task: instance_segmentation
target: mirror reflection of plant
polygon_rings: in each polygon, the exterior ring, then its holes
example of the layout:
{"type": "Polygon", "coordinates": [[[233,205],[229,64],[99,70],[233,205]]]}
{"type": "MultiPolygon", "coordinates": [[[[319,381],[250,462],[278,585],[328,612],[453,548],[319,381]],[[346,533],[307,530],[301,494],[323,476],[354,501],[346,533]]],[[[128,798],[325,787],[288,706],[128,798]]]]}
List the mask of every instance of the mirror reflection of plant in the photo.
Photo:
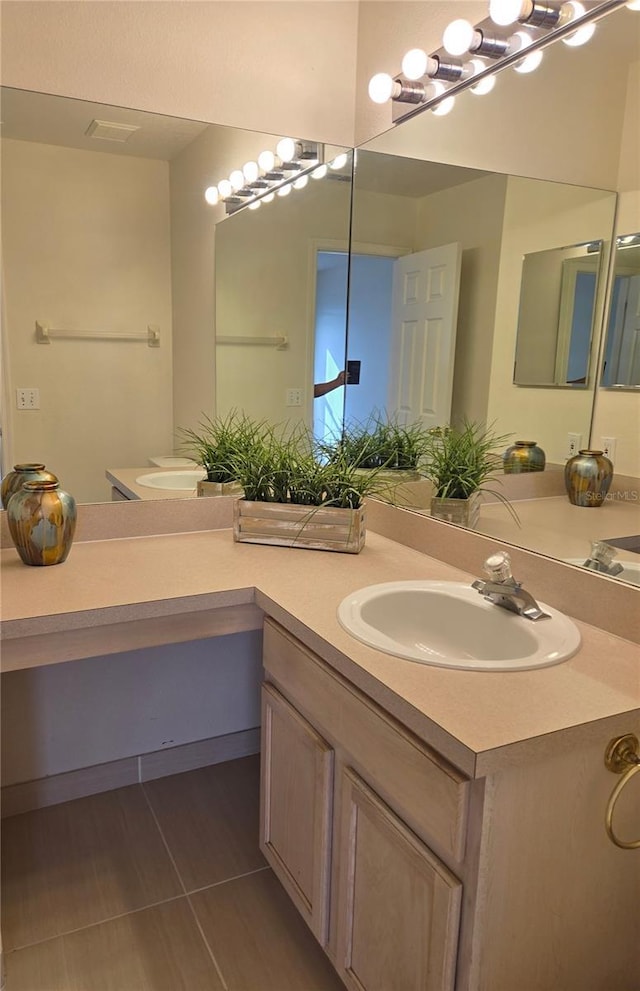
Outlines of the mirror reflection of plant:
{"type": "Polygon", "coordinates": [[[485,482],[496,482],[500,485],[503,468],[502,454],[498,452],[510,438],[510,434],[496,435],[492,428],[465,419],[461,427],[449,426],[432,428],[429,432],[429,447],[424,459],[425,473],[433,483],[435,497],[445,499],[467,499],[476,491],[488,491],[506,506],[515,520],[519,522],[517,515],[506,497],[500,492],[486,488],[485,482]]]}
{"type": "Polygon", "coordinates": [[[223,483],[237,481],[236,469],[239,457],[247,458],[260,447],[269,428],[266,423],[254,421],[242,413],[233,410],[225,417],[210,417],[205,415],[199,425],[199,429],[180,428],[178,433],[181,443],[181,451],[194,460],[206,470],[208,481],[223,483]]]}
{"type": "Polygon", "coordinates": [[[420,423],[404,425],[399,423],[397,419],[375,411],[367,420],[361,423],[355,422],[346,426],[339,441],[335,444],[324,447],[325,456],[330,460],[340,454],[350,463],[359,468],[383,468],[387,470],[419,470],[420,462],[429,448],[429,433],[420,423]]]}

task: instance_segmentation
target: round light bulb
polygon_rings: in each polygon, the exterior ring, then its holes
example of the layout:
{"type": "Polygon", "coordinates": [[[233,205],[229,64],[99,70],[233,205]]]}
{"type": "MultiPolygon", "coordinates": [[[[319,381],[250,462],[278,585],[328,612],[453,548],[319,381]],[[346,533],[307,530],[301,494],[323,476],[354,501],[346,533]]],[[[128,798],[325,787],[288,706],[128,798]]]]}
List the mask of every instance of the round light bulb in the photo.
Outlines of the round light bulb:
{"type": "Polygon", "coordinates": [[[445,99],[435,107],[433,108],[432,113],[437,116],[445,116],[452,110],[455,103],[455,98],[452,96],[445,99]]]}
{"type": "Polygon", "coordinates": [[[275,196],[273,192],[270,192],[261,198],[261,202],[266,204],[270,203],[274,200],[275,196]]]}
{"type": "Polygon", "coordinates": [[[273,152],[266,150],[261,152],[258,158],[258,166],[265,172],[269,172],[274,167],[275,159],[273,152]]]}
{"type": "Polygon", "coordinates": [[[335,158],[329,163],[329,167],[333,170],[338,170],[342,168],[346,165],[348,158],[347,153],[342,153],[335,158]]]}
{"type": "Polygon", "coordinates": [[[260,199],[255,201],[249,204],[249,209],[252,210],[256,210],[260,207],[261,203],[260,199]]]}
{"type": "MultiPolygon", "coordinates": [[[[470,86],[470,92],[479,95],[484,95],[488,93],[494,88],[496,80],[495,74],[490,74],[477,82],[476,84],[470,86]]],[[[468,63],[474,75],[486,68],[485,64],[480,59],[473,59],[468,63]]]]}
{"type": "Polygon", "coordinates": [[[231,182],[227,179],[222,179],[218,184],[218,191],[221,198],[225,198],[231,195],[233,188],[231,182]]]}
{"type": "Polygon", "coordinates": [[[516,22],[524,13],[523,8],[525,5],[522,0],[490,0],[489,7],[489,16],[494,23],[501,26],[507,26],[516,22]]]}
{"type": "Polygon", "coordinates": [[[297,190],[302,189],[308,184],[308,175],[305,174],[301,176],[293,182],[293,188],[297,190]]]}
{"type": "Polygon", "coordinates": [[[277,195],[281,197],[288,196],[291,192],[291,184],[286,185],[282,186],[277,190],[277,195]]]}
{"type": "Polygon", "coordinates": [[[542,61],[543,57],[543,53],[540,49],[534,52],[524,57],[524,58],[513,65],[514,70],[521,74],[527,74],[534,71],[538,68],[542,61]]]}
{"type": "Polygon", "coordinates": [[[243,167],[242,172],[247,183],[251,183],[256,181],[259,175],[259,171],[257,163],[253,161],[248,161],[243,167]]]}
{"type": "Polygon", "coordinates": [[[402,62],[402,70],[403,76],[412,81],[421,79],[426,74],[428,63],[428,55],[421,49],[416,48],[407,52],[404,56],[402,62]]]}
{"type": "Polygon", "coordinates": [[[473,43],[476,32],[474,27],[469,21],[462,19],[457,19],[449,24],[444,33],[442,40],[444,49],[450,54],[454,56],[460,56],[470,50],[470,47],[473,43]]]}
{"type": "Polygon", "coordinates": [[[578,47],[588,42],[593,36],[595,32],[596,26],[594,23],[589,23],[579,28],[574,32],[561,39],[567,45],[571,47],[578,47]]]}
{"type": "Polygon", "coordinates": [[[229,180],[234,191],[237,191],[243,187],[245,182],[244,177],[242,171],[238,169],[231,172],[229,176],[229,180]]]}
{"type": "Polygon", "coordinates": [[[391,76],[386,73],[378,73],[371,78],[368,89],[369,96],[372,101],[379,104],[384,104],[391,98],[394,86],[394,81],[391,76]]]}
{"type": "Polygon", "coordinates": [[[629,9],[633,11],[640,11],[640,0],[630,0],[624,5],[629,9]]]}
{"type": "Polygon", "coordinates": [[[324,178],[327,174],[328,170],[328,166],[326,164],[322,164],[312,171],[311,176],[314,179],[320,179],[324,178]]]}
{"type": "Polygon", "coordinates": [[[206,202],[212,205],[216,205],[219,200],[219,192],[217,186],[209,186],[205,191],[204,195],[206,202]]]}
{"type": "Polygon", "coordinates": [[[294,140],[290,138],[283,138],[278,143],[276,147],[276,152],[281,161],[286,162],[290,162],[294,159],[296,148],[294,140]]]}

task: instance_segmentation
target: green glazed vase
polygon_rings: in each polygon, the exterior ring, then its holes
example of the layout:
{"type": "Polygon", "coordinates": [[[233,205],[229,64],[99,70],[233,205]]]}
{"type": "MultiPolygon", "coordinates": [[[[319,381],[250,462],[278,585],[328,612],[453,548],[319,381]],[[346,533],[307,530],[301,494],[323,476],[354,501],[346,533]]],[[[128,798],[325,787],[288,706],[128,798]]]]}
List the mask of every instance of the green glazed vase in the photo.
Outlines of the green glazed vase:
{"type": "Polygon", "coordinates": [[[580,451],[566,463],[564,474],[565,486],[570,502],[574,505],[585,507],[597,507],[602,505],[610,487],[613,475],[613,464],[601,451],[584,449],[580,451]]]}
{"type": "Polygon", "coordinates": [[[504,473],[518,473],[540,471],[544,470],[546,462],[545,451],[534,441],[517,441],[507,449],[503,456],[503,465],[504,473]]]}
{"type": "Polygon", "coordinates": [[[68,493],[60,489],[59,482],[48,480],[35,480],[24,483],[21,489],[10,498],[7,508],[7,520],[11,537],[22,560],[26,565],[41,566],[53,565],[64,562],[70,551],[76,527],[77,511],[75,499],[68,493]]]}
{"type": "Polygon", "coordinates": [[[42,480],[58,481],[57,477],[52,473],[46,470],[44,464],[40,463],[21,463],[14,466],[13,470],[3,478],[0,489],[0,497],[4,508],[7,508],[11,496],[20,490],[25,481],[42,480]]]}

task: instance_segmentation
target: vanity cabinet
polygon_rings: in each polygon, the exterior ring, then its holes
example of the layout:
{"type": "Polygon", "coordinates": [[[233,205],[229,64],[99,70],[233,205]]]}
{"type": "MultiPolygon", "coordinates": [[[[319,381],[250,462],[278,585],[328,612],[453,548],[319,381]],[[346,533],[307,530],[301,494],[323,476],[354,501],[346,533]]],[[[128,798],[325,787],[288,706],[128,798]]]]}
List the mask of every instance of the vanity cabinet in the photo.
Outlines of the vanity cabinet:
{"type": "Polygon", "coordinates": [[[455,863],[462,861],[469,782],[272,621],[266,620],[264,660],[267,680],[263,688],[261,846],[263,853],[334,964],[345,985],[355,991],[453,991],[463,883],[433,848],[455,863]]]}

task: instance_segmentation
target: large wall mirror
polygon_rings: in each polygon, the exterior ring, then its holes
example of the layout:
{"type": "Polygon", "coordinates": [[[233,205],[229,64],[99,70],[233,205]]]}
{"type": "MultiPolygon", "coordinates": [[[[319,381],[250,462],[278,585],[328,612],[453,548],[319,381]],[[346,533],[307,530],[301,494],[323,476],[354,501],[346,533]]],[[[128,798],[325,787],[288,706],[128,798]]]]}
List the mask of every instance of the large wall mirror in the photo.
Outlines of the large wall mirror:
{"type": "MultiPolygon", "coordinates": [[[[265,149],[274,149],[280,137],[48,95],[4,88],[2,92],[2,278],[3,474],[18,462],[44,461],[81,503],[107,501],[112,496],[106,469],[149,469],[150,459],[179,453],[179,428],[196,426],[202,417],[215,413],[216,373],[214,270],[218,233],[225,292],[218,300],[221,338],[287,336],[286,348],[231,346],[219,348],[221,402],[276,419],[310,408],[307,378],[307,326],[314,303],[306,293],[308,263],[300,238],[318,215],[317,247],[339,248],[347,258],[350,202],[350,160],[289,197],[270,204],[276,222],[247,210],[226,219],[224,207],[207,205],[204,190],[265,149]],[[17,389],[37,390],[34,408],[17,408],[17,389]],[[288,388],[302,392],[287,408],[288,388]]],[[[327,146],[327,154],[334,163],[341,150],[327,146]]]]}

